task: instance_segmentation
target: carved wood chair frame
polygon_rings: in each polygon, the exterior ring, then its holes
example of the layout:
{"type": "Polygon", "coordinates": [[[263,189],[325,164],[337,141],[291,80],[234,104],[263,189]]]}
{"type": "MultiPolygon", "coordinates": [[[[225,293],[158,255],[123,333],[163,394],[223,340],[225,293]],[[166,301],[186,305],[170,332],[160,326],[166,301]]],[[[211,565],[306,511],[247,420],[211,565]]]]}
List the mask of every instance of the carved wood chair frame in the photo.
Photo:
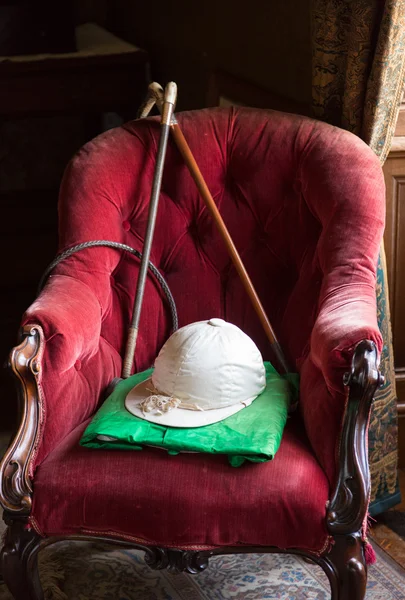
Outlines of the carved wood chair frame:
{"type": "Polygon", "coordinates": [[[327,528],[334,541],[331,551],[320,556],[298,549],[282,550],[276,547],[226,547],[202,551],[185,551],[174,548],[149,547],[104,536],[91,537],[82,535],[43,538],[30,526],[29,517],[32,504],[33,486],[29,474],[29,465],[38,442],[41,407],[41,399],[38,388],[38,378],[44,342],[41,328],[33,325],[22,328],[20,342],[11,352],[9,365],[17,381],[21,415],[21,423],[15,436],[0,465],[0,501],[4,509],[3,517],[7,525],[4,545],[0,554],[0,572],[15,600],[43,600],[43,595],[37,569],[38,550],[63,539],[78,540],[99,540],[144,551],[146,563],[153,569],[164,569],[195,574],[205,569],[211,556],[238,553],[288,553],[303,556],[322,567],[329,579],[333,600],[364,600],[367,576],[364,547],[363,526],[367,511],[370,489],[367,442],[369,416],[375,392],[384,380],[378,369],[379,357],[374,343],[365,339],[356,346],[353,356],[351,371],[345,374],[344,384],[349,386],[349,398],[344,420],[338,460],[338,476],[336,486],[328,502],[326,518],[327,528]]]}

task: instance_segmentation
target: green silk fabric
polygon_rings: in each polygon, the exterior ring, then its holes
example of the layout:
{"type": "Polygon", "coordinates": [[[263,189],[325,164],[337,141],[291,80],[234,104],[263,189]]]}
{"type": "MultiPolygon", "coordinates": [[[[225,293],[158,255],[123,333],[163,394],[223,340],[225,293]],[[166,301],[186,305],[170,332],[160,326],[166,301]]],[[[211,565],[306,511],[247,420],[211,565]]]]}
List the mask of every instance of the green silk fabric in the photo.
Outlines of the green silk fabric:
{"type": "Polygon", "coordinates": [[[279,448],[290,404],[296,400],[298,395],[298,375],[290,374],[285,378],[279,375],[270,363],[265,362],[266,376],[266,388],[251,405],[218,423],[196,428],[175,428],[158,425],[137,417],[128,412],[125,407],[125,398],[129,391],[136,385],[151,376],[153,369],[146,370],[120,382],[98,411],[86,429],[80,442],[82,446],[90,448],[132,450],[141,450],[145,446],[161,447],[173,455],[183,452],[201,452],[213,454],[227,454],[231,466],[238,467],[246,460],[253,462],[264,462],[272,459],[279,448]],[[108,436],[115,439],[109,441],[99,440],[99,436],[108,436]]]}

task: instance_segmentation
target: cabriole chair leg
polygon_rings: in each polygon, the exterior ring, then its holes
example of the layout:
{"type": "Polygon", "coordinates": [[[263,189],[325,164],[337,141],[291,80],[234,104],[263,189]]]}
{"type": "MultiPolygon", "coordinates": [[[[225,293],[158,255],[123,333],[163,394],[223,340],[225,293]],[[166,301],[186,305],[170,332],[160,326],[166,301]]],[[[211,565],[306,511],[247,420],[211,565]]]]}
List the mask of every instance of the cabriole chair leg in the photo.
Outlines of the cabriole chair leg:
{"type": "Polygon", "coordinates": [[[360,533],[348,535],[334,535],[335,542],[332,550],[325,559],[325,570],[328,575],[331,584],[332,600],[364,600],[366,591],[367,575],[367,566],[365,561],[363,545],[360,533]]]}
{"type": "Polygon", "coordinates": [[[8,526],[5,534],[4,545],[0,554],[0,571],[4,581],[15,600],[43,600],[43,593],[39,578],[37,566],[37,554],[41,539],[34,530],[27,528],[27,520],[9,519],[5,519],[8,526]]]}

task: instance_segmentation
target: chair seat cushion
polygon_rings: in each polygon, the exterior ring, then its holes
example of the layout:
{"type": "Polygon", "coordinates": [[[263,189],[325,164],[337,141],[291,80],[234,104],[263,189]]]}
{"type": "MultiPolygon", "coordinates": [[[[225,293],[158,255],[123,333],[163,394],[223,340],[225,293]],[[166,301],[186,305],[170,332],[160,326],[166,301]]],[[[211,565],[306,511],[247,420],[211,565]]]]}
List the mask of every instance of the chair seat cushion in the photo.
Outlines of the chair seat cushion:
{"type": "Polygon", "coordinates": [[[324,552],[328,541],[325,519],[328,485],[326,476],[312,452],[303,431],[303,425],[298,415],[288,420],[279,451],[272,462],[254,464],[247,463],[237,469],[231,467],[224,455],[184,454],[170,456],[165,450],[150,448],[138,451],[88,449],[78,445],[88,420],[63,440],[38,468],[35,474],[32,519],[38,530],[45,536],[77,534],[108,535],[154,545],[187,549],[197,549],[221,546],[250,545],[276,546],[282,548],[300,548],[315,552],[324,552]]]}

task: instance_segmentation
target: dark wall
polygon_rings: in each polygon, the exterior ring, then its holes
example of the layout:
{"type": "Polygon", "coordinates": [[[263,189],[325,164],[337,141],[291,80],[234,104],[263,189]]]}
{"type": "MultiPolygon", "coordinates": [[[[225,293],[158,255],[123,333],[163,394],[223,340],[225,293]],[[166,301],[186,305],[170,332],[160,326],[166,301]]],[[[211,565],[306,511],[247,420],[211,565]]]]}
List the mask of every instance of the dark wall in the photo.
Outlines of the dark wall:
{"type": "Polygon", "coordinates": [[[20,320],[24,311],[35,298],[39,281],[44,270],[56,254],[57,246],[57,201],[59,184],[65,167],[71,156],[86,141],[80,119],[71,116],[31,117],[21,118],[0,118],[0,207],[2,217],[0,223],[0,327],[1,331],[0,346],[0,430],[9,429],[15,425],[17,410],[14,384],[8,371],[2,368],[6,362],[9,350],[16,344],[20,320]]]}
{"type": "MultiPolygon", "coordinates": [[[[107,111],[119,112],[123,119],[139,105],[147,84],[144,64],[124,56],[121,62],[111,62],[107,56],[83,58],[78,68],[76,56],[40,61],[37,56],[37,38],[32,36],[33,45],[29,46],[31,57],[27,59],[0,61],[0,207],[1,211],[0,232],[0,430],[13,428],[16,424],[17,406],[14,384],[7,370],[1,368],[6,362],[9,351],[15,345],[22,314],[35,298],[40,277],[56,254],[58,233],[57,204],[60,181],[65,168],[72,155],[87,141],[117,119],[107,111]]],[[[0,37],[0,46],[4,50],[24,47],[26,40],[20,38],[22,29],[30,26],[29,15],[11,12],[9,37],[0,37]]],[[[108,4],[98,3],[96,12],[91,3],[80,2],[80,12],[76,13],[78,23],[91,20],[102,20],[108,4]]],[[[58,31],[67,25],[59,20],[60,15],[53,14],[52,26],[58,31]]],[[[47,45],[46,53],[53,53],[52,46],[47,45]]],[[[39,0],[45,6],[50,0],[39,0]]],[[[91,45],[91,37],[88,33],[87,43],[91,45]]],[[[74,39],[74,23],[70,23],[74,39]]],[[[22,11],[27,3],[21,3],[22,11]]]]}
{"type": "Polygon", "coordinates": [[[310,0],[253,0],[246,2],[227,0],[208,0],[197,2],[182,0],[156,0],[152,3],[129,0],[105,0],[100,3],[87,1],[83,7],[83,16],[97,20],[132,43],[142,46],[150,53],[152,64],[152,76],[163,83],[173,78],[179,86],[179,109],[200,108],[205,105],[209,78],[213,70],[220,69],[276,93],[306,104],[310,104],[311,88],[310,8],[310,0]]]}
{"type": "Polygon", "coordinates": [[[74,5],[75,17],[78,24],[90,22],[94,22],[104,27],[106,26],[110,9],[113,3],[113,0],[75,0],[74,5]]]}

